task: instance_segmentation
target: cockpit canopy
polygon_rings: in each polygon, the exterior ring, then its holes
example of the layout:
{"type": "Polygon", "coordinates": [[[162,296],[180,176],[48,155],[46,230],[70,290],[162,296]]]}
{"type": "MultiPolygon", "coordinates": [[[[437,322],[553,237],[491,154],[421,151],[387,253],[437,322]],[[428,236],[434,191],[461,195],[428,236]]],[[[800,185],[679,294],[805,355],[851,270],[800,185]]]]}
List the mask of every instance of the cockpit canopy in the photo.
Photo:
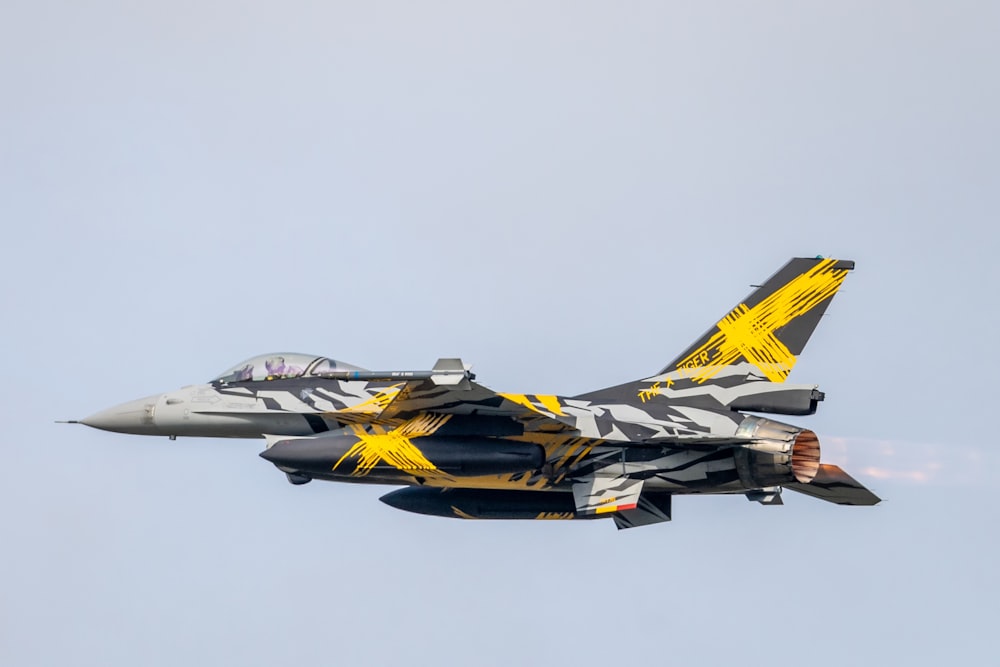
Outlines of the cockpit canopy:
{"type": "Polygon", "coordinates": [[[258,381],[315,376],[334,370],[362,371],[366,369],[325,357],[298,353],[274,353],[255,357],[240,363],[216,377],[210,382],[219,383],[258,381]]]}

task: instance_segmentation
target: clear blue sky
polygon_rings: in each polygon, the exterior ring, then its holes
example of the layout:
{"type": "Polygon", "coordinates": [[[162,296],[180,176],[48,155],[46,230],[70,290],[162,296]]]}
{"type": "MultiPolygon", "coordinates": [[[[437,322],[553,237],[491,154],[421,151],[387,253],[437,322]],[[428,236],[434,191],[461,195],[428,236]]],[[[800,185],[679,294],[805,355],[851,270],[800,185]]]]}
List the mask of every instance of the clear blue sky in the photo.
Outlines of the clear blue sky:
{"type": "Polygon", "coordinates": [[[987,663],[1000,611],[995,403],[1000,169],[1000,10],[995,2],[654,2],[602,3],[73,2],[13,1],[0,8],[0,193],[4,425],[0,474],[0,663],[9,665],[354,664],[759,664],[794,661],[813,665],[987,663]],[[820,254],[858,262],[791,378],[819,383],[828,396],[817,416],[792,420],[819,433],[826,453],[888,500],[878,508],[842,508],[788,493],[785,507],[763,507],[740,498],[678,498],[673,523],[618,533],[609,522],[459,522],[400,513],[376,501],[386,488],[315,483],[297,489],[258,456],[260,441],[140,438],[51,423],[208,378],[243,358],[279,349],[313,352],[376,368],[427,368],[440,356],[462,356],[496,390],[571,394],[652,374],[790,256],[820,254]]]}

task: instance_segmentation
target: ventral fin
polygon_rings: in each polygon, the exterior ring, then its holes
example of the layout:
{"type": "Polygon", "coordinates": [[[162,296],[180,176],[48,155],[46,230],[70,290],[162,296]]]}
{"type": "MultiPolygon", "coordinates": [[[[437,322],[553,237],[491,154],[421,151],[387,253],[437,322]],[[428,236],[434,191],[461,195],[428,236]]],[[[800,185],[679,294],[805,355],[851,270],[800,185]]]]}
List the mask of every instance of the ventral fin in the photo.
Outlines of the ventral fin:
{"type": "Polygon", "coordinates": [[[644,480],[628,478],[606,468],[578,480],[572,487],[577,513],[582,515],[601,514],[625,511],[635,509],[638,503],[644,480]]]}

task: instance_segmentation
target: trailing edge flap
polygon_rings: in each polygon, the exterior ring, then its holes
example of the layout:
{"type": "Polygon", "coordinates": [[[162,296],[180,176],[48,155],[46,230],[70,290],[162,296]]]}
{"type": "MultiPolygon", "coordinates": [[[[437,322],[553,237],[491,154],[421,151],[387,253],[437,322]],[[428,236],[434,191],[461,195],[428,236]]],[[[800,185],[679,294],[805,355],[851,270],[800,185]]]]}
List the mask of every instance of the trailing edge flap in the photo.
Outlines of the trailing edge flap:
{"type": "Polygon", "coordinates": [[[836,465],[828,464],[821,464],[819,471],[813,480],[808,484],[798,483],[784,484],[785,488],[826,501],[842,505],[855,505],[868,506],[877,504],[882,500],[836,465]]]}
{"type": "Polygon", "coordinates": [[[631,479],[612,471],[619,467],[615,464],[580,479],[572,487],[577,513],[581,515],[601,514],[633,510],[637,507],[644,481],[640,479],[631,479]]]}
{"type": "Polygon", "coordinates": [[[671,504],[672,496],[667,493],[642,493],[639,498],[637,508],[614,513],[612,518],[619,530],[671,521],[671,504]]]}

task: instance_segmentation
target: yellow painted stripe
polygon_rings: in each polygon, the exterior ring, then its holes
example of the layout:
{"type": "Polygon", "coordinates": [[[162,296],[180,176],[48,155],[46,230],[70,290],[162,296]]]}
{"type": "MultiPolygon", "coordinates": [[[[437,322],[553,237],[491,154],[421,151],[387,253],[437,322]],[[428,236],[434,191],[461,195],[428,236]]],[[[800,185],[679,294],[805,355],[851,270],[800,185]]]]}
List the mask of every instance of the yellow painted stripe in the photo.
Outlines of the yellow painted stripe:
{"type": "Polygon", "coordinates": [[[836,259],[828,259],[820,262],[811,270],[797,276],[750,309],[742,303],[717,323],[717,331],[708,341],[677,364],[676,368],[682,375],[700,383],[709,380],[725,367],[735,363],[742,358],[754,365],[772,382],[784,382],[797,359],[777,337],[776,331],[832,296],[838,291],[847,273],[847,269],[835,269],[836,259]]]}
{"type": "Polygon", "coordinates": [[[498,393],[498,395],[514,403],[525,407],[534,412],[540,412],[540,410],[529,400],[525,394],[503,393],[498,393]]]}
{"type": "Polygon", "coordinates": [[[557,397],[553,395],[536,395],[536,397],[541,404],[550,412],[559,416],[565,416],[565,414],[562,410],[557,397]]]}

